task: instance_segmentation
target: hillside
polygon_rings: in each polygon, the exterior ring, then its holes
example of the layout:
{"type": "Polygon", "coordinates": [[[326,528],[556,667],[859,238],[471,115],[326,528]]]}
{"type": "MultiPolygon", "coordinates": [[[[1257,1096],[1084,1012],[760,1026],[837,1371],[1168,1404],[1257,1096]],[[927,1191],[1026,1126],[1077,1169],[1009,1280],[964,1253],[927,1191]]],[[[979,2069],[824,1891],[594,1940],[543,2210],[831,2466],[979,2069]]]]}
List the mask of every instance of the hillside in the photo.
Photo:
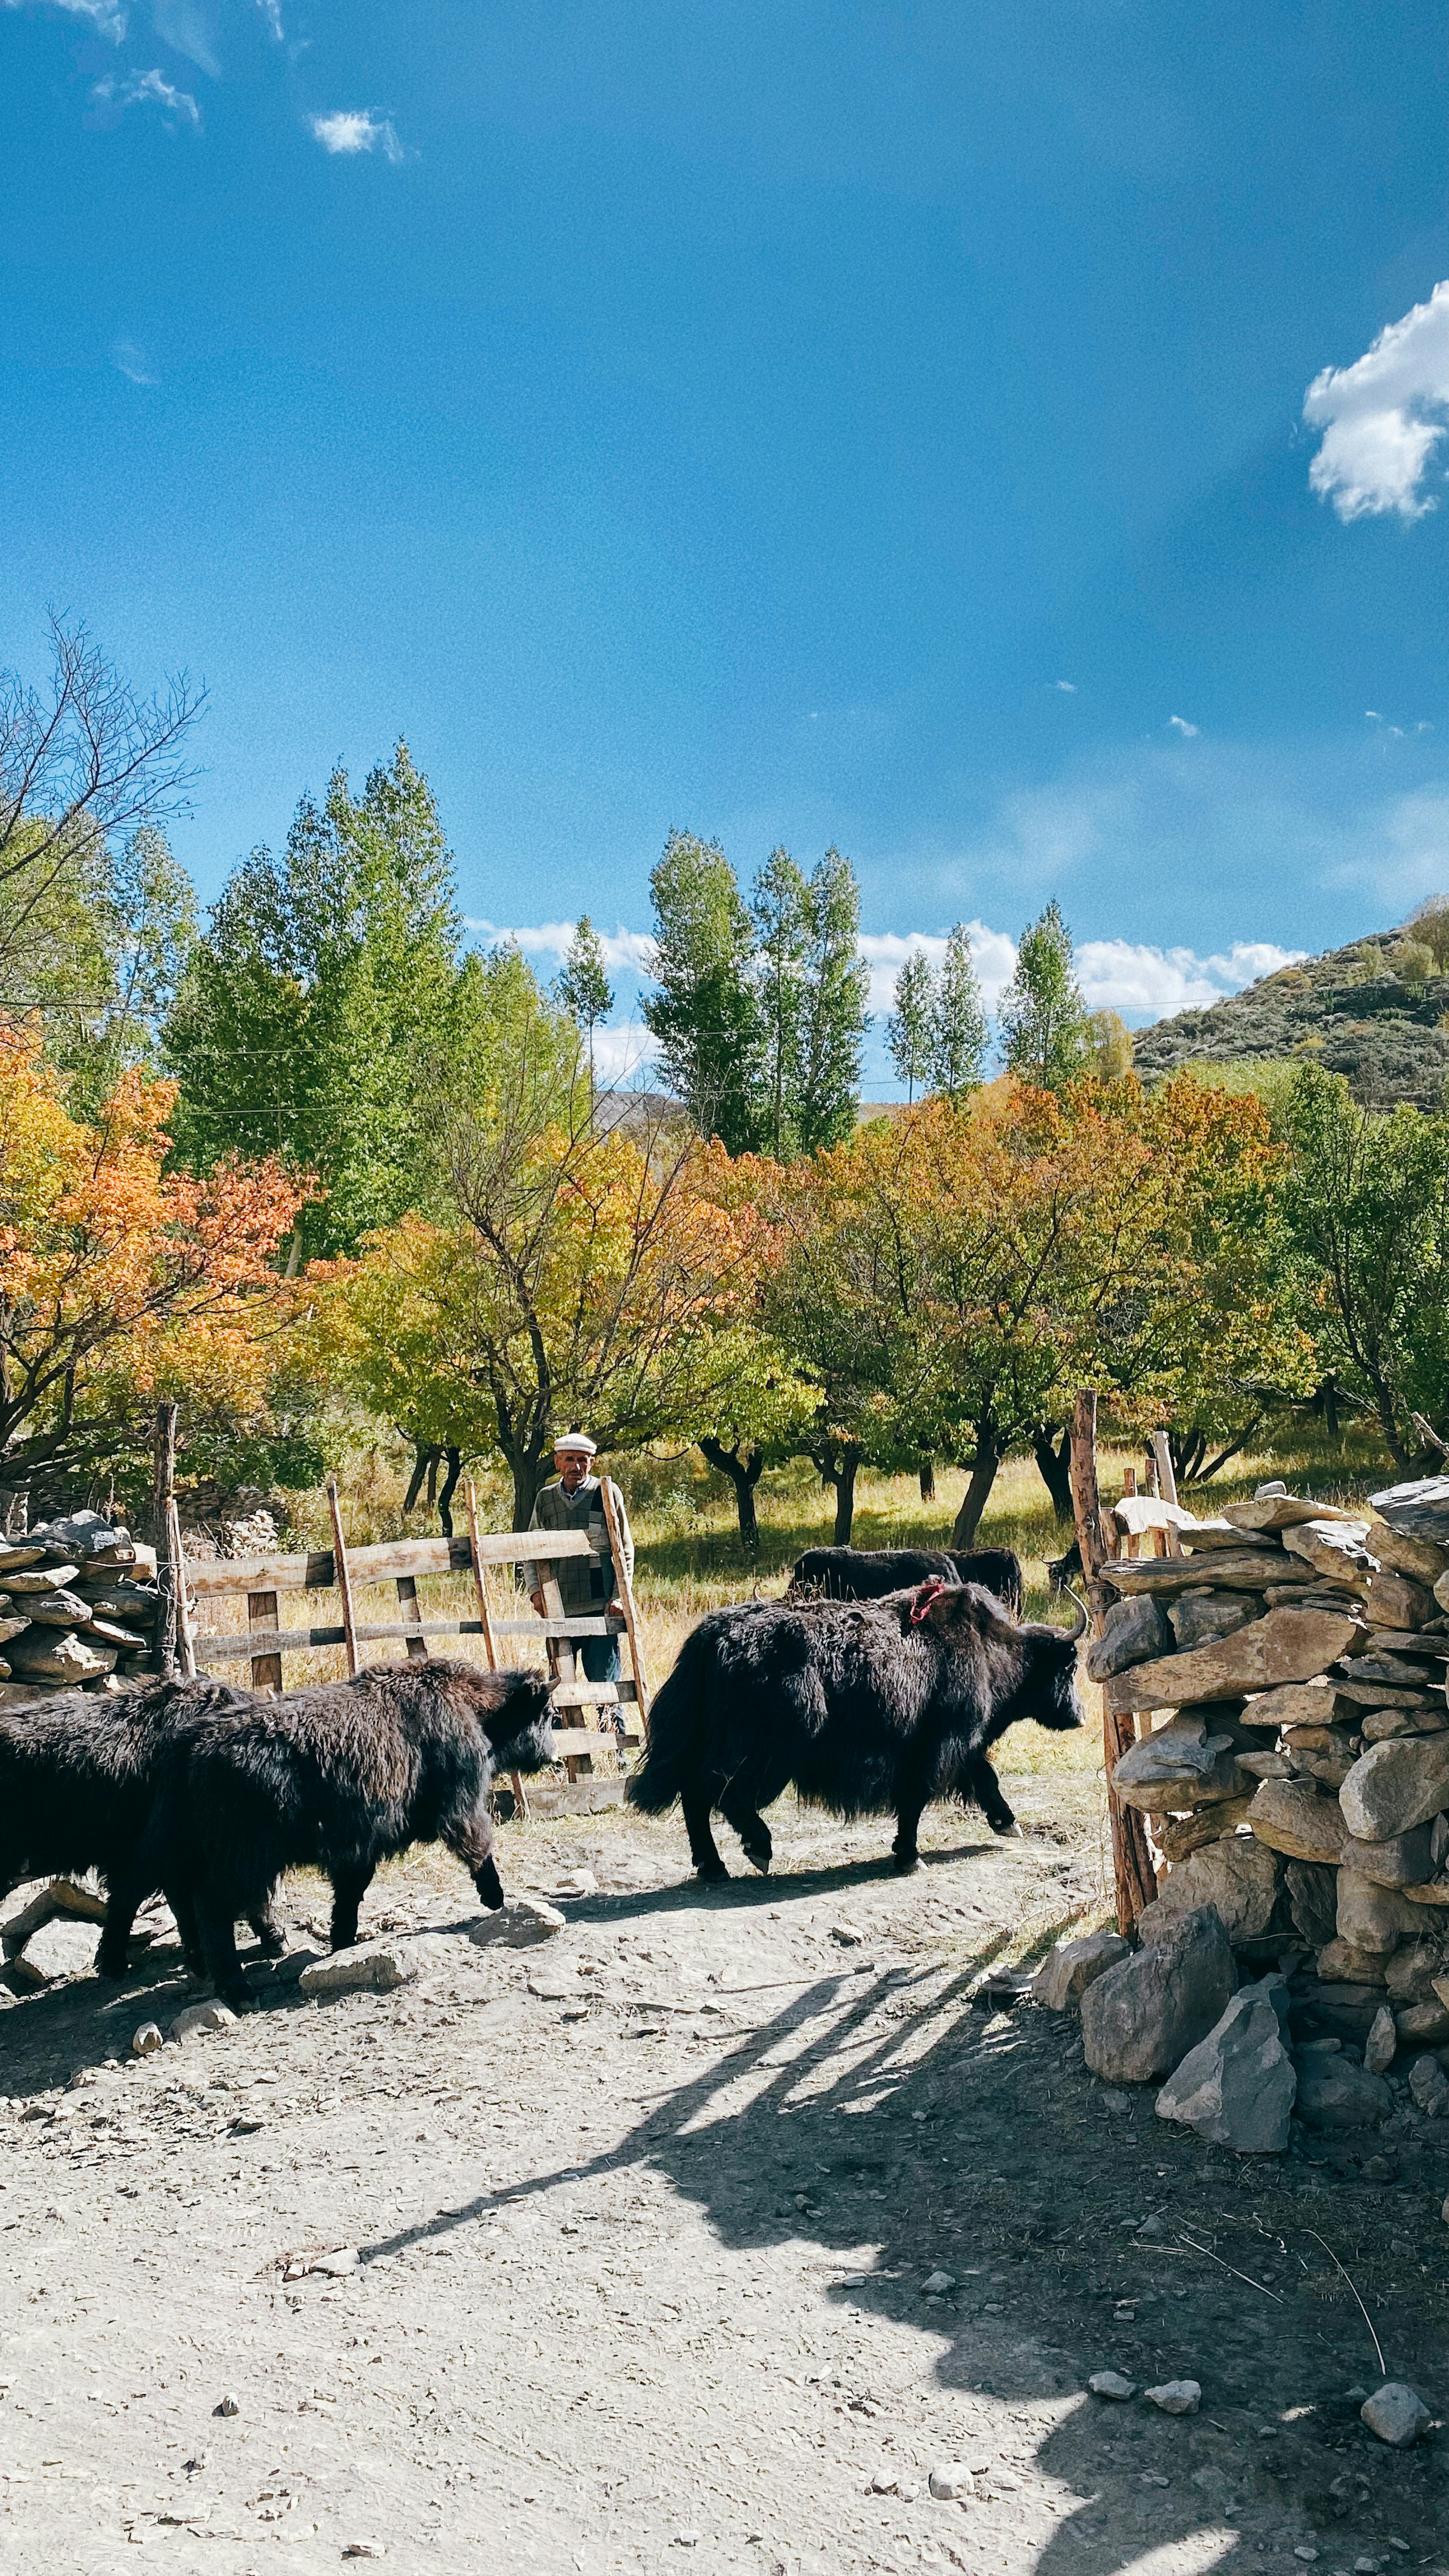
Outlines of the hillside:
{"type": "Polygon", "coordinates": [[[1449,1073],[1449,977],[1441,976],[1416,989],[1401,984],[1386,961],[1403,934],[1394,929],[1280,971],[1206,1009],[1185,1011],[1134,1034],[1136,1070],[1149,1081],[1195,1060],[1289,1059],[1306,1055],[1347,1078],[1357,1098],[1366,1106],[1386,1110],[1403,1101],[1429,1112],[1442,1106],[1449,1073]]]}

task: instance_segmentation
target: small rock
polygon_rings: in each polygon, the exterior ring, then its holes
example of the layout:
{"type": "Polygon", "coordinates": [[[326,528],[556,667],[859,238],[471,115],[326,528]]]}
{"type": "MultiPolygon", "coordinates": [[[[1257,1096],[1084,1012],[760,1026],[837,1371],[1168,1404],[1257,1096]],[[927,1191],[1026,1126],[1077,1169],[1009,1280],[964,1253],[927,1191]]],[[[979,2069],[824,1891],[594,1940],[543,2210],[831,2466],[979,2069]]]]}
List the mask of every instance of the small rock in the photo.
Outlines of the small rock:
{"type": "Polygon", "coordinates": [[[1300,2056],[1296,2111],[1303,2124],[1316,2129],[1353,2129],[1375,2126],[1392,2112],[1394,2098],[1383,2079],[1345,2054],[1300,2056]]]}
{"type": "Polygon", "coordinates": [[[1404,2383],[1385,2383],[1361,2405],[1360,2417],[1379,2440],[1392,2447],[1409,2448],[1415,2443],[1431,2421],[1430,2412],[1415,2392],[1404,2383]]]}
{"type": "Polygon", "coordinates": [[[1139,2240],[1155,2241],[1161,2239],[1166,2233],[1165,2221],[1158,2215],[1153,2213],[1145,2217],[1136,2231],[1139,2240]]]}
{"type": "Polygon", "coordinates": [[[1104,2370],[1091,2375],[1088,2382],[1089,2391],[1095,2396],[1115,2402],[1126,2402],[1136,2394],[1136,2384],[1114,2370],[1104,2370]]]}
{"type": "Polygon", "coordinates": [[[417,1977],[417,1960],[410,1945],[394,1939],[379,1939],[334,1952],[305,1966],[297,1981],[300,1994],[310,1997],[358,1990],[390,1991],[417,1977]]]}
{"type": "Polygon", "coordinates": [[[552,1891],[554,1898],[580,1899],[595,1896],[598,1891],[598,1883],[594,1872],[587,1868],[580,1868],[564,1876],[552,1891]]]}
{"type": "Polygon", "coordinates": [[[1365,2045],[1364,2062],[1368,2071],[1377,2076],[1387,2075],[1393,2060],[1398,2039],[1393,2013],[1389,2006],[1384,2005],[1377,2011],[1365,2045]]]}
{"type": "Polygon", "coordinates": [[[93,1972],[97,1942],[93,1924],[78,1920],[53,1919],[31,1936],[24,1946],[23,1957],[26,1968],[38,1972],[45,1981],[87,1976],[93,1972]]]}
{"type": "Polygon", "coordinates": [[[1157,2096],[1156,2115],[1183,2123],[1210,2142],[1228,2145],[1241,2153],[1283,2153],[1298,2084],[1293,2062],[1283,2044],[1281,2019],[1265,1983],[1240,1989],[1212,2030],[1186,2055],[1157,2096]]]}
{"type": "Polygon", "coordinates": [[[698,2545],[702,2536],[699,2530],[690,2528],[679,2532],[675,2537],[675,2545],[692,2549],[698,2545]]]}
{"type": "Polygon", "coordinates": [[[866,1937],[862,1931],[845,1923],[839,1923],[830,1926],[829,1938],[842,1947],[852,1947],[860,1945],[866,1937]]]}
{"type": "Polygon", "coordinates": [[[159,2027],[153,2022],[145,2022],[139,2026],[133,2035],[131,2046],[133,2053],[139,2057],[146,2057],[161,2050],[164,2044],[163,2035],[159,2027]]]}
{"type": "Polygon", "coordinates": [[[1381,1841],[1403,1834],[1449,1805],[1449,1734],[1424,1738],[1398,1739],[1374,1744],[1354,1766],[1340,1790],[1340,1804],[1350,1832],[1358,1839],[1381,1841]]]}
{"type": "Polygon", "coordinates": [[[509,1900],[502,1909],[491,1912],[469,1927],[468,1937],[478,1946],[526,1947],[550,1939],[567,1927],[567,1917],[559,1908],[540,1898],[521,1896],[509,1900]]]}
{"type": "Polygon", "coordinates": [[[1308,2544],[1301,2544],[1294,2547],[1294,2558],[1305,2563],[1316,2563],[1320,2553],[1316,2548],[1308,2544]]]}
{"type": "Polygon", "coordinates": [[[1033,2000],[1055,2011],[1062,2011],[1079,2002],[1083,1991],[1099,1976],[1131,1955],[1128,1943],[1115,1931],[1104,1929],[1094,1933],[1058,1942],[1036,1973],[1032,1983],[1033,2000]]]}
{"type": "Polygon", "coordinates": [[[385,2545],[377,2542],[365,2541],[355,2541],[344,2546],[340,2555],[345,2559],[368,2560],[380,2560],[387,2554],[385,2545]]]}
{"type": "Polygon", "coordinates": [[[218,2000],[214,1999],[187,2006],[171,2025],[171,2037],[182,2044],[199,2033],[219,2030],[234,2024],[238,2017],[232,2009],[218,2000]]]}
{"type": "Polygon", "coordinates": [[[360,2268],[360,2254],[357,2246],[346,2246],[318,2256],[311,2261],[309,2268],[312,2272],[334,2277],[345,2277],[354,2273],[360,2268]]]}
{"type": "Polygon", "coordinates": [[[943,2296],[956,2286],[956,2277],[942,2270],[935,2270],[922,2282],[922,2294],[929,2297],[938,2297],[943,2296]]]}
{"type": "Polygon", "coordinates": [[[1162,2383],[1144,2391],[1147,2401],[1169,2415],[1180,2416],[1197,2412],[1201,2398],[1201,2386],[1196,2380],[1180,2379],[1162,2383]]]}
{"type": "Polygon", "coordinates": [[[1423,2055],[1416,2059],[1409,2073],[1409,2090],[1416,2106],[1427,2118],[1442,2118],[1449,2114],[1449,2079],[1435,2057],[1423,2055]]]}
{"type": "Polygon", "coordinates": [[[213,2410],[214,2417],[231,2418],[238,2416],[241,2410],[239,2402],[234,2395],[226,2394],[213,2410]]]}
{"type": "Polygon", "coordinates": [[[974,2478],[969,2468],[960,2463],[950,2463],[931,2469],[928,2482],[930,2496],[939,2501],[965,2501],[975,2496],[974,2478]]]}

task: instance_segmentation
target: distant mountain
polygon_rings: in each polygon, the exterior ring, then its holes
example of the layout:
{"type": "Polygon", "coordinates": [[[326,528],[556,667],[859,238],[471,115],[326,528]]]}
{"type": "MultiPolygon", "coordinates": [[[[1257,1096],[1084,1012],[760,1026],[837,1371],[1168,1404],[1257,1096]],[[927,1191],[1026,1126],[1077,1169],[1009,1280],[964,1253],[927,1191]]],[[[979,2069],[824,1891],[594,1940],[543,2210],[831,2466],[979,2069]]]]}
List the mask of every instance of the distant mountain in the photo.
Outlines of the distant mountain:
{"type": "Polygon", "coordinates": [[[1148,1082],[1191,1062],[1308,1059],[1346,1076],[1356,1097],[1364,1106],[1385,1110],[1405,1101],[1427,1112],[1441,1109],[1449,1080],[1449,977],[1435,977],[1424,986],[1408,987],[1397,979],[1387,959],[1404,934],[1398,930],[1371,934],[1345,948],[1291,965],[1206,1009],[1185,1011],[1134,1034],[1137,1072],[1148,1082]]]}

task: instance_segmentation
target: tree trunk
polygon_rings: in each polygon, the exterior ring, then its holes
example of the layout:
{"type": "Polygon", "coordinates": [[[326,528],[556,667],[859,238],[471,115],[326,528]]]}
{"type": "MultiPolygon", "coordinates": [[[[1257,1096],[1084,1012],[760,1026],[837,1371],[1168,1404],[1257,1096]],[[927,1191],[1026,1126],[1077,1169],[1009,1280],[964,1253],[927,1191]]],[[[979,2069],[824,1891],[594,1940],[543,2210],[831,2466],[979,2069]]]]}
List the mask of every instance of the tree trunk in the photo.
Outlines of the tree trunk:
{"type": "Polygon", "coordinates": [[[1341,1442],[1342,1434],[1337,1398],[1338,1392],[1334,1376],[1330,1373],[1323,1382],[1322,1393],[1325,1422],[1331,1440],[1337,1445],[1341,1442]]]}
{"type": "Polygon", "coordinates": [[[415,1447],[415,1466],[404,1500],[403,1511],[405,1516],[415,1508],[431,1464],[435,1473],[436,1450],[429,1445],[418,1443],[415,1447]]]}
{"type": "Polygon", "coordinates": [[[1059,1445],[1056,1437],[1059,1425],[1048,1423],[1035,1426],[1030,1434],[1036,1465],[1049,1494],[1057,1522],[1070,1522],[1073,1515],[1070,1464],[1071,1429],[1069,1425],[1060,1428],[1059,1445]]]}
{"type": "Polygon", "coordinates": [[[979,1435],[976,1453],[966,1491],[952,1528],[950,1544],[953,1549],[971,1549],[1000,1464],[1002,1453],[993,1436],[983,1432],[979,1435]]]}
{"type": "Polygon", "coordinates": [[[926,1504],[933,1503],[936,1497],[934,1459],[928,1455],[922,1457],[919,1463],[919,1489],[922,1502],[926,1504]]]}
{"type": "Polygon", "coordinates": [[[697,1443],[707,1463],[730,1478],[735,1490],[740,1537],[745,1551],[752,1554],[758,1550],[759,1538],[754,1493],[764,1462],[764,1451],[757,1446],[744,1453],[739,1442],[728,1448],[712,1437],[704,1437],[697,1443]]]}
{"type": "Polygon", "coordinates": [[[461,1470],[461,1449],[450,1445],[444,1453],[447,1464],[447,1476],[437,1496],[437,1506],[442,1533],[451,1539],[454,1534],[451,1513],[451,1503],[461,1470]]]}
{"type": "Polygon", "coordinates": [[[835,1490],[834,1543],[838,1546],[847,1546],[851,1543],[856,1475],[862,1456],[861,1446],[849,1440],[838,1445],[831,1444],[808,1452],[824,1483],[835,1490]]]}
{"type": "Polygon", "coordinates": [[[515,1533],[528,1529],[538,1492],[544,1480],[542,1451],[530,1448],[517,1454],[510,1460],[513,1488],[512,1528],[515,1533]]]}

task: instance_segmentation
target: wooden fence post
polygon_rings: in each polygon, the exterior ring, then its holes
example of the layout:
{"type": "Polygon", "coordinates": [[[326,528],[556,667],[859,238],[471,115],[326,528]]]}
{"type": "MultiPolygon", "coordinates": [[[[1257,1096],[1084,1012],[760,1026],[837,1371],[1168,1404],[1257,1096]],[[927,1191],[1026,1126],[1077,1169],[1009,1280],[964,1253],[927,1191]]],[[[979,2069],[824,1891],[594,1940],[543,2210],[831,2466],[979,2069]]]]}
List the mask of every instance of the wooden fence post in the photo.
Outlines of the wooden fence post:
{"type": "Polygon", "coordinates": [[[337,1479],[335,1474],[328,1476],[326,1485],[334,1537],[334,1574],[340,1597],[349,1677],[355,1676],[360,1669],[355,1627],[355,1616],[338,1493],[337,1479]]]}
{"type": "Polygon", "coordinates": [[[637,1615],[631,1579],[624,1566],[611,1488],[607,1475],[601,1478],[601,1496],[614,1569],[616,1589],[623,1606],[637,1705],[641,1721],[647,1732],[649,1708],[647,1676],[638,1631],[637,1615]]]}
{"type": "MultiPolygon", "coordinates": [[[[1070,1437],[1070,1471],[1075,1521],[1094,1635],[1101,1635],[1104,1599],[1100,1578],[1107,1552],[1103,1530],[1096,1460],[1096,1394],[1086,1389],[1076,1396],[1070,1437]]],[[[1104,1755],[1107,1777],[1107,1796],[1119,1930],[1128,1936],[1142,1910],[1156,1895],[1156,1884],[1141,1819],[1118,1799],[1111,1785],[1111,1774],[1132,1736],[1123,1737],[1120,1722],[1104,1703],[1104,1755]]]]}
{"type": "Polygon", "coordinates": [[[158,1550],[158,1567],[161,1608],[158,1642],[161,1671],[166,1678],[173,1677],[177,1669],[178,1589],[182,1579],[179,1564],[173,1555],[171,1526],[178,1405],[164,1402],[156,1408],[153,1465],[153,1522],[158,1550]]]}
{"type": "MultiPolygon", "coordinates": [[[[1178,1495],[1167,1430],[1157,1430],[1152,1435],[1152,1449],[1157,1466],[1161,1496],[1164,1502],[1174,1510],[1178,1507],[1178,1495]]],[[[1170,1525],[1166,1533],[1165,1555],[1179,1558],[1184,1554],[1180,1533],[1175,1525],[1170,1525]]]]}
{"type": "MultiPolygon", "coordinates": [[[[465,1492],[470,1538],[470,1561],[487,1662],[490,1670],[497,1670],[497,1656],[490,1609],[478,1543],[479,1537],[474,1479],[466,1479],[465,1492]]],[[[524,1820],[529,1816],[529,1803],[522,1775],[515,1771],[509,1775],[515,1802],[515,1817],[524,1820]]]]}

